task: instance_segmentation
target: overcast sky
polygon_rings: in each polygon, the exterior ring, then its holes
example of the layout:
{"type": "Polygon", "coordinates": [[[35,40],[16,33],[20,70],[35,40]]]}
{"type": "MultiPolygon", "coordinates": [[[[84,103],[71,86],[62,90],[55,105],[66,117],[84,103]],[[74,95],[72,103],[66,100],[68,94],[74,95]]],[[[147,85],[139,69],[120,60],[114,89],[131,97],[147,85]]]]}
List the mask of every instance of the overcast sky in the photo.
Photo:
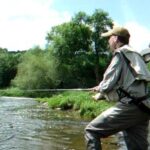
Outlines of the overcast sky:
{"type": "Polygon", "coordinates": [[[127,27],[131,34],[131,40],[130,45],[138,50],[142,49],[147,48],[150,42],[150,30],[149,15],[149,11],[150,1],[146,0],[140,1],[142,0],[91,0],[90,2],[86,0],[0,0],[0,47],[5,48],[11,51],[14,50],[25,50],[33,47],[38,45],[43,49],[46,43],[45,39],[47,32],[51,30],[49,29],[53,26],[69,21],[74,15],[80,11],[83,11],[90,15],[97,9],[101,9],[109,13],[109,15],[116,24],[127,27]]]}

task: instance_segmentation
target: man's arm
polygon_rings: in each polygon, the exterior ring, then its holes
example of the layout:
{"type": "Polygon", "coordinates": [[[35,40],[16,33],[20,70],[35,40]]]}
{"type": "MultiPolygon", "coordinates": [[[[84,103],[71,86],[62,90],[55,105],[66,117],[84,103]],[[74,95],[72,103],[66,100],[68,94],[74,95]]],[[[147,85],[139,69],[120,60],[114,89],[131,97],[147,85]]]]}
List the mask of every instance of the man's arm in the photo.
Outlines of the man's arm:
{"type": "Polygon", "coordinates": [[[103,79],[100,83],[99,85],[92,89],[95,89],[95,91],[98,91],[102,93],[106,93],[112,90],[116,85],[118,80],[119,80],[121,72],[122,66],[123,65],[122,62],[120,55],[121,54],[116,53],[112,59],[112,60],[110,64],[104,74],[103,79]]]}
{"type": "Polygon", "coordinates": [[[119,53],[116,53],[112,59],[112,60],[105,73],[104,74],[103,80],[102,80],[98,86],[100,92],[102,93],[106,93],[114,89],[114,88],[117,84],[118,81],[120,77],[122,66],[123,65],[122,62],[121,58],[119,53]]]}
{"type": "Polygon", "coordinates": [[[92,87],[93,91],[99,92],[93,96],[91,97],[95,100],[107,99],[106,96],[109,91],[113,90],[116,85],[117,85],[117,81],[119,80],[121,72],[122,66],[123,65],[122,62],[120,55],[117,53],[112,59],[112,60],[109,66],[104,74],[103,80],[101,81],[99,85],[93,88],[92,87]]]}

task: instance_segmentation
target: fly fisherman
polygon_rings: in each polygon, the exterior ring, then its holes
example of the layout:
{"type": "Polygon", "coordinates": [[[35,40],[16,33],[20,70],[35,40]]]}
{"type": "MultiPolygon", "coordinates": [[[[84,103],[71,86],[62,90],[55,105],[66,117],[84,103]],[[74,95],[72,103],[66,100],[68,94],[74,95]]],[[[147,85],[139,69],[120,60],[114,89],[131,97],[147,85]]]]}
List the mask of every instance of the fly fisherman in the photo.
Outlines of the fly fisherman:
{"type": "Polygon", "coordinates": [[[108,41],[110,49],[113,53],[113,57],[109,66],[104,74],[103,79],[98,86],[97,86],[92,89],[100,93],[99,98],[105,97],[108,100],[113,99],[118,101],[115,106],[112,107],[102,113],[98,116],[86,126],[85,130],[85,134],[86,144],[87,150],[102,150],[100,138],[104,138],[114,134],[120,131],[123,131],[125,142],[127,146],[128,150],[148,150],[148,143],[147,139],[148,131],[148,125],[150,113],[150,100],[147,95],[148,93],[148,89],[147,84],[150,79],[150,74],[144,61],[141,55],[137,53],[128,45],[130,36],[128,30],[122,27],[115,27],[107,32],[102,34],[102,37],[108,37],[108,41]]]}

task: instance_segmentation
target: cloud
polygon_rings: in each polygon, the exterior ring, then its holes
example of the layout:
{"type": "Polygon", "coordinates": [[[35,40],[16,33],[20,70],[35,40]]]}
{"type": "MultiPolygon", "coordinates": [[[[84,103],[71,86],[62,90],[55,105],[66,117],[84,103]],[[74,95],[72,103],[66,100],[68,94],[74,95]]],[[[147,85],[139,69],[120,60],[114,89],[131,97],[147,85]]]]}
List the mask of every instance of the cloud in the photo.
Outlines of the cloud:
{"type": "Polygon", "coordinates": [[[52,8],[53,1],[51,0],[27,0],[23,1],[19,0],[4,0],[6,1],[0,0],[0,47],[5,48],[9,50],[25,50],[31,48],[36,45],[38,45],[42,47],[44,47],[46,43],[45,38],[47,33],[50,29],[51,27],[62,23],[66,21],[69,21],[71,17],[69,13],[67,12],[59,12],[53,9],[52,8]]]}
{"type": "MultiPolygon", "coordinates": [[[[5,48],[9,50],[25,50],[37,45],[41,46],[42,48],[44,47],[46,43],[45,38],[47,33],[51,28],[51,27],[62,23],[70,20],[71,19],[71,15],[67,11],[59,12],[54,9],[53,8],[53,1],[55,0],[0,0],[0,47],[5,48]]],[[[125,23],[125,25],[129,30],[131,34],[131,41],[130,43],[135,49],[140,50],[148,47],[148,46],[150,42],[150,29],[149,29],[133,20],[132,16],[132,21],[125,23]]]]}
{"type": "Polygon", "coordinates": [[[150,43],[150,29],[149,29],[146,27],[136,22],[127,22],[125,25],[125,26],[129,31],[131,35],[130,41],[130,45],[135,49],[138,51],[141,51],[143,49],[148,48],[148,46],[150,43]]]}
{"type": "Polygon", "coordinates": [[[122,0],[120,1],[121,5],[120,4],[123,16],[124,22],[127,22],[122,26],[125,26],[129,30],[131,34],[130,43],[133,48],[135,48],[135,50],[140,51],[143,49],[147,48],[150,42],[150,29],[145,26],[144,26],[136,21],[137,20],[137,16],[134,12],[134,10],[132,6],[130,4],[128,0],[122,0]]]}

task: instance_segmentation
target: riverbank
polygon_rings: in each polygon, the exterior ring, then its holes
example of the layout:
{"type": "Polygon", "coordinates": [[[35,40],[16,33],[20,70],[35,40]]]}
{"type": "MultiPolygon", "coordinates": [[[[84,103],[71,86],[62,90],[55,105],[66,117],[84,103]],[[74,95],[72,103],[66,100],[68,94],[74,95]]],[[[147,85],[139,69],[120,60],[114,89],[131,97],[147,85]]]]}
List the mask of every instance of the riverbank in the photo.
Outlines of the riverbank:
{"type": "Polygon", "coordinates": [[[30,97],[34,98],[36,100],[42,104],[43,102],[44,106],[46,104],[49,108],[54,109],[59,109],[64,111],[67,110],[72,110],[79,114],[81,117],[88,118],[93,118],[95,117],[103,111],[112,106],[113,105],[112,101],[111,103],[104,100],[99,101],[95,101],[92,99],[92,95],[95,93],[84,91],[69,91],[53,93],[48,92],[46,93],[41,92],[39,93],[31,92],[27,92],[20,90],[16,88],[12,88],[14,89],[9,89],[1,90],[0,92],[0,96],[5,96],[30,97]]]}

